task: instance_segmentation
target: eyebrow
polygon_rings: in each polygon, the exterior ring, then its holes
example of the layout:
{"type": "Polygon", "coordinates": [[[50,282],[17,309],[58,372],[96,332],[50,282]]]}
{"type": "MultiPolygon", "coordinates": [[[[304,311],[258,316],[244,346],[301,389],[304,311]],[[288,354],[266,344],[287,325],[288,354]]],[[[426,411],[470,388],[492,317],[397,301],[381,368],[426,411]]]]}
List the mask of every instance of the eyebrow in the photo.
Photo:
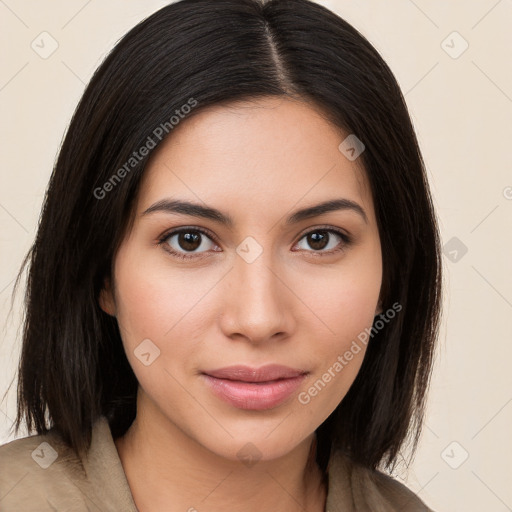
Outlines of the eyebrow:
{"type": "MultiPolygon", "coordinates": [[[[235,225],[232,217],[214,208],[191,202],[182,200],[162,199],[149,207],[140,215],[143,216],[156,212],[175,213],[209,219],[231,228],[235,225]]],[[[290,225],[298,223],[304,220],[334,211],[353,211],[362,217],[365,223],[368,223],[368,218],[364,209],[358,203],[348,199],[343,198],[330,200],[296,211],[286,219],[285,224],[290,225]]]]}

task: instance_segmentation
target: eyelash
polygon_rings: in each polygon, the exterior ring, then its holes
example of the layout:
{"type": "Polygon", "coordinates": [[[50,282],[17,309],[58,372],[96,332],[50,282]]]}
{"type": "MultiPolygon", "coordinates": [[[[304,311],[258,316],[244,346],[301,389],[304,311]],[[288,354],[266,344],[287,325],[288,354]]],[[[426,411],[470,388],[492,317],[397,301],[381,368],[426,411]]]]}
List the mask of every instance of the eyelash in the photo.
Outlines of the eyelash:
{"type": "MultiPolygon", "coordinates": [[[[214,243],[218,244],[214,236],[208,231],[203,228],[190,226],[190,227],[181,228],[167,232],[158,239],[158,246],[163,246],[165,251],[172,255],[172,256],[182,260],[201,259],[208,256],[203,253],[189,253],[189,255],[173,250],[167,243],[167,248],[164,245],[170,237],[181,233],[198,232],[210,238],[214,243]]],[[[332,255],[342,251],[348,246],[352,244],[352,237],[337,229],[327,226],[320,226],[303,234],[299,239],[299,242],[301,240],[310,234],[322,231],[338,235],[343,241],[338,248],[320,252],[316,251],[305,251],[307,252],[311,252],[314,257],[323,257],[332,255]]]]}

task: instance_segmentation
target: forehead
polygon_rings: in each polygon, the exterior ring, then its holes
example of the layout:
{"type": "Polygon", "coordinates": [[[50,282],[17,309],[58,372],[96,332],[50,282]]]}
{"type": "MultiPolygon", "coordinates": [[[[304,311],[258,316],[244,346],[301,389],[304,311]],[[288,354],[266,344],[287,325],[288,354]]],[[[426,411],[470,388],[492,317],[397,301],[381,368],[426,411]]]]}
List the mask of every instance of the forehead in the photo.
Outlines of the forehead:
{"type": "Polygon", "coordinates": [[[373,207],[369,185],[361,163],[347,159],[338,147],[347,135],[342,130],[326,120],[317,109],[305,103],[283,98],[272,97],[209,107],[183,120],[159,146],[148,163],[141,185],[137,210],[141,212],[157,201],[170,196],[207,203],[227,211],[236,207],[236,217],[258,213],[260,220],[266,214],[278,213],[299,203],[305,205],[341,197],[360,203],[372,219],[373,207]]]}

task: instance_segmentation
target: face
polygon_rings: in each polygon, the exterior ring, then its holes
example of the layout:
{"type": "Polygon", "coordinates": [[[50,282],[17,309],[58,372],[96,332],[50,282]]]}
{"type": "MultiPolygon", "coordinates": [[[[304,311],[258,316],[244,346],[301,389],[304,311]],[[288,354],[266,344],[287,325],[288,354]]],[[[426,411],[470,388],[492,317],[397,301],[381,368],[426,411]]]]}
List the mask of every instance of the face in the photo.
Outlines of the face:
{"type": "Polygon", "coordinates": [[[366,347],[357,337],[372,325],[374,315],[380,311],[378,303],[382,277],[381,247],[369,184],[357,160],[351,161],[337,148],[346,136],[309,105],[281,98],[270,98],[209,108],[180,123],[152,156],[141,184],[133,228],[126,236],[114,260],[113,289],[102,290],[101,308],[117,317],[127,357],[140,384],[140,406],[159,423],[183,432],[189,439],[216,454],[235,461],[242,448],[252,442],[264,461],[283,456],[308,439],[343,399],[360,369],[366,347]],[[307,210],[327,201],[340,201],[336,208],[313,212],[307,210]]]}

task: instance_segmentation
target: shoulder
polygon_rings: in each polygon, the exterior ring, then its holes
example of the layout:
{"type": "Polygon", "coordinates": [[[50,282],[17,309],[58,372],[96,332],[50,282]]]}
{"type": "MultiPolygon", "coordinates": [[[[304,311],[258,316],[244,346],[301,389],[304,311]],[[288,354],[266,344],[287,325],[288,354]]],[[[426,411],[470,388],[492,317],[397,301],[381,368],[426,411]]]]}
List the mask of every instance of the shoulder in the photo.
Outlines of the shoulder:
{"type": "Polygon", "coordinates": [[[83,501],[79,495],[80,491],[72,482],[83,475],[83,468],[72,452],[63,442],[59,435],[51,431],[46,434],[29,436],[15,440],[0,446],[0,509],[6,512],[18,510],[50,511],[67,509],[80,510],[88,510],[79,506],[83,501]]]}
{"type": "MultiPolygon", "coordinates": [[[[369,469],[353,462],[346,456],[340,452],[336,452],[331,456],[329,475],[331,481],[330,486],[335,494],[350,502],[354,511],[391,512],[401,510],[409,512],[434,512],[411,490],[407,486],[390,476],[380,471],[369,469]]],[[[337,508],[332,498],[332,512],[336,512],[337,508]]]]}
{"type": "Polygon", "coordinates": [[[115,450],[107,420],[102,417],[96,423],[93,430],[93,441],[86,460],[81,460],[54,429],[45,434],[20,438],[0,446],[0,511],[5,512],[25,511],[50,512],[57,510],[70,510],[81,512],[112,509],[107,506],[128,500],[124,510],[132,510],[129,492],[120,463],[115,450]],[[106,487],[107,480],[114,485],[115,493],[106,487]],[[108,475],[110,479],[104,478],[108,475]]]}
{"type": "Polygon", "coordinates": [[[366,473],[366,480],[372,483],[369,485],[372,490],[374,495],[377,499],[390,504],[394,510],[402,510],[410,512],[433,512],[419,497],[418,495],[411,490],[404,484],[392,477],[380,471],[373,471],[365,468],[358,470],[366,473]]]}

